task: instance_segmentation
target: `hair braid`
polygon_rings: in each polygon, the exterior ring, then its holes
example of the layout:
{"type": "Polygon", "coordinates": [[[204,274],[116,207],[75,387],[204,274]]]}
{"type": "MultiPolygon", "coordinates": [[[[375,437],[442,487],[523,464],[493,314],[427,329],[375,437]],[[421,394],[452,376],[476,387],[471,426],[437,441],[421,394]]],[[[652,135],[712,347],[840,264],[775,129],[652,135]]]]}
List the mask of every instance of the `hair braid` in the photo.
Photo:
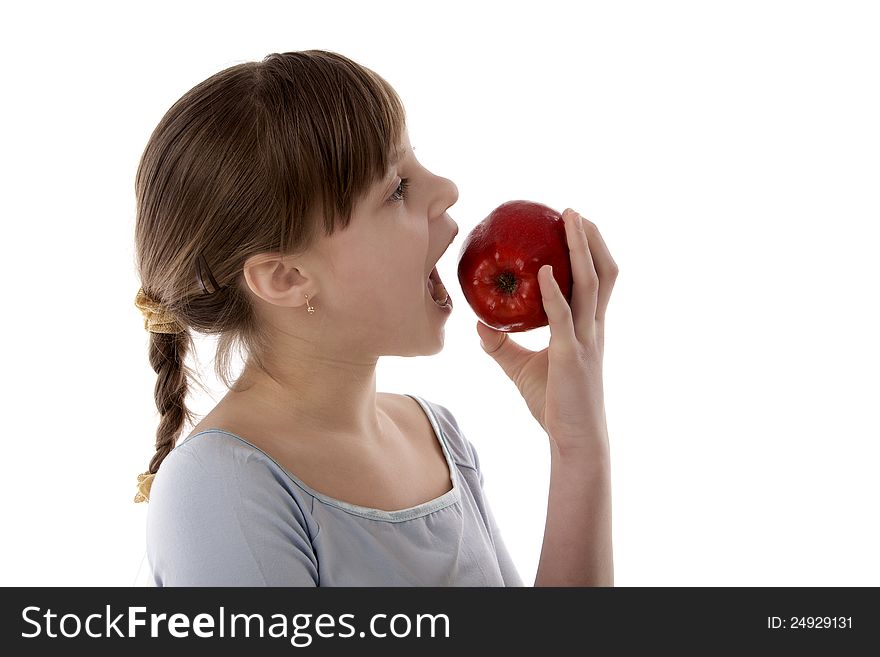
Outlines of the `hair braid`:
{"type": "Polygon", "coordinates": [[[152,333],[148,360],[158,376],[155,388],[155,397],[156,405],[161,417],[157,430],[155,446],[157,451],[150,461],[149,472],[155,474],[163,460],[174,447],[185,421],[193,422],[193,414],[186,406],[185,401],[188,389],[188,373],[184,361],[189,350],[191,337],[188,331],[177,333],[152,333]]]}

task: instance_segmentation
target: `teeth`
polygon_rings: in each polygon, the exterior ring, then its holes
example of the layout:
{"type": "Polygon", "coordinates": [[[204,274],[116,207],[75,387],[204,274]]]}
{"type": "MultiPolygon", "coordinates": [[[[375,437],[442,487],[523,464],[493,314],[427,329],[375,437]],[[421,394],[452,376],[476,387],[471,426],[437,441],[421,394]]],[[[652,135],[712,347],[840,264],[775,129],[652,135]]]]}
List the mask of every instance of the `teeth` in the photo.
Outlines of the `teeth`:
{"type": "Polygon", "coordinates": [[[449,300],[449,296],[447,291],[438,274],[435,269],[431,273],[427,281],[428,290],[431,295],[433,300],[439,305],[443,306],[447,304],[449,300]]]}
{"type": "Polygon", "coordinates": [[[441,305],[445,305],[448,300],[448,293],[445,287],[442,282],[436,281],[433,286],[432,293],[432,297],[434,301],[441,305]]]}

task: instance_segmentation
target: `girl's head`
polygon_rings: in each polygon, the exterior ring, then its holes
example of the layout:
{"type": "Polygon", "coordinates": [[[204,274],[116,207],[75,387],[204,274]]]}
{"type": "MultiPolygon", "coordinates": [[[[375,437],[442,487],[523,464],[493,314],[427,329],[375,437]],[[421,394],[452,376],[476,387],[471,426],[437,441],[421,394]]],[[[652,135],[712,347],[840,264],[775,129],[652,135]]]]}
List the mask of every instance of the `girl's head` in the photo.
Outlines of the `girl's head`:
{"type": "MultiPolygon", "coordinates": [[[[216,74],[192,88],[169,109],[151,135],[136,173],[136,263],[144,291],[190,330],[218,336],[215,373],[231,389],[231,356],[238,347],[248,369],[276,380],[284,364],[322,361],[374,365],[380,355],[424,355],[441,350],[446,314],[435,305],[426,286],[427,277],[458,231],[446,211],[459,197],[451,180],[434,175],[414,159],[401,100],[387,82],[374,72],[337,53],[320,50],[268,54],[262,61],[238,64],[216,74]],[[317,310],[307,314],[307,303],[317,310]]],[[[188,379],[199,377],[183,362],[194,347],[191,331],[176,334],[150,333],[150,362],[157,373],[156,402],[162,416],[149,472],[154,473],[173,447],[185,421],[194,421],[185,403],[188,379]]]]}

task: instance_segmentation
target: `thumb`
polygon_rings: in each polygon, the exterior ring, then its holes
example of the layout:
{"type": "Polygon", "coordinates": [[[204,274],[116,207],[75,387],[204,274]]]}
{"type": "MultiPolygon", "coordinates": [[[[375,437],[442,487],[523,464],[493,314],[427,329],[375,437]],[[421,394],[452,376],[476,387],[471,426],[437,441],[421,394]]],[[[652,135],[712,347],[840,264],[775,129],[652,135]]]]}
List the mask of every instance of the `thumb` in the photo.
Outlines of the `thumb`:
{"type": "Polygon", "coordinates": [[[509,337],[508,333],[496,330],[480,321],[476,325],[482,348],[487,353],[497,362],[505,373],[515,382],[519,371],[525,359],[534,352],[524,348],[509,337]]]}

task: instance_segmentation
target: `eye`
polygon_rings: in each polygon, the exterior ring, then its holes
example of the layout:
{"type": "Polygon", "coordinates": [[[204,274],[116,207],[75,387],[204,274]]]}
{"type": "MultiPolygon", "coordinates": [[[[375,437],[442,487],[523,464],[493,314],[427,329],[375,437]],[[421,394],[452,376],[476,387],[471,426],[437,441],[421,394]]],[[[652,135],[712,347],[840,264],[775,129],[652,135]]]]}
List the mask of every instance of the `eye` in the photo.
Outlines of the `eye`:
{"type": "Polygon", "coordinates": [[[406,191],[409,185],[409,178],[402,178],[400,183],[392,195],[389,200],[396,203],[401,201],[406,198],[406,191]]]}

